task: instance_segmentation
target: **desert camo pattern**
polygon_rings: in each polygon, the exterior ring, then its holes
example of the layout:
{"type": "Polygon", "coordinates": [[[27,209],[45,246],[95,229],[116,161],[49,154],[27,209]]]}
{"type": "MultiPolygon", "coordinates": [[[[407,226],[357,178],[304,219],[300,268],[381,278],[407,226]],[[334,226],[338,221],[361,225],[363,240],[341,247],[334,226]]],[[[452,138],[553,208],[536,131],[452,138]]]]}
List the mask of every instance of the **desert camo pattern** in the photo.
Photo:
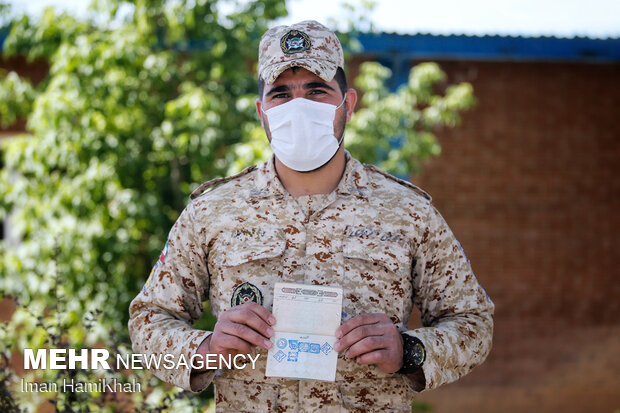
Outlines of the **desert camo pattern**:
{"type": "MultiPolygon", "coordinates": [[[[427,390],[456,380],[484,361],[491,348],[493,304],[477,281],[461,247],[427,195],[411,184],[400,182],[374,167],[362,165],[347,153],[345,172],[336,189],[328,194],[293,197],[283,187],[276,175],[272,159],[258,168],[251,168],[203,193],[206,187],[200,187],[169,233],[167,258],[156,269],[149,284],[131,303],[129,328],[135,352],[150,354],[167,353],[190,356],[210,332],[194,330],[191,326],[203,313],[203,301],[210,300],[211,310],[216,317],[231,307],[231,297],[235,288],[245,282],[253,283],[262,293],[264,306],[271,312],[275,282],[286,282],[343,286],[343,321],[363,313],[386,313],[400,330],[417,337],[424,343],[427,355],[423,368],[427,390]],[[421,310],[423,328],[407,330],[413,304],[421,310]]],[[[339,355],[335,382],[310,381],[265,377],[266,351],[260,350],[256,369],[227,369],[202,373],[200,391],[214,379],[217,411],[230,412],[248,411],[289,412],[333,411],[408,412],[415,392],[408,376],[384,373],[374,366],[360,365],[339,355]]],[[[190,369],[152,371],[163,380],[190,391],[190,369]]]]}
{"type": "Polygon", "coordinates": [[[344,57],[340,41],[334,33],[326,27],[316,21],[308,20],[289,26],[277,26],[267,31],[262,37],[259,46],[258,75],[268,84],[272,84],[280,73],[291,67],[302,67],[307,69],[328,82],[334,78],[338,67],[344,68],[344,57]],[[309,38],[309,48],[302,47],[300,52],[286,53],[282,47],[282,38],[292,31],[297,31],[306,34],[309,38]]]}

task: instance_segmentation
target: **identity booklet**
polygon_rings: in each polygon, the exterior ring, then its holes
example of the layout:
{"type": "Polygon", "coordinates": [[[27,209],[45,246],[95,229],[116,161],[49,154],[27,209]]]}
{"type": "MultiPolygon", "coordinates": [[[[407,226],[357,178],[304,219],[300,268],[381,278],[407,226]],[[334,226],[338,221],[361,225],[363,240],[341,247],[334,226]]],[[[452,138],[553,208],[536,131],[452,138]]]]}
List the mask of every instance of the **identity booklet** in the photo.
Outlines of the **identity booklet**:
{"type": "Polygon", "coordinates": [[[269,350],[265,376],[334,381],[335,377],[338,353],[332,348],[337,340],[335,333],[341,322],[343,292],[341,287],[333,286],[323,286],[288,283],[276,283],[274,289],[273,314],[276,319],[274,339],[274,346],[269,350]]]}

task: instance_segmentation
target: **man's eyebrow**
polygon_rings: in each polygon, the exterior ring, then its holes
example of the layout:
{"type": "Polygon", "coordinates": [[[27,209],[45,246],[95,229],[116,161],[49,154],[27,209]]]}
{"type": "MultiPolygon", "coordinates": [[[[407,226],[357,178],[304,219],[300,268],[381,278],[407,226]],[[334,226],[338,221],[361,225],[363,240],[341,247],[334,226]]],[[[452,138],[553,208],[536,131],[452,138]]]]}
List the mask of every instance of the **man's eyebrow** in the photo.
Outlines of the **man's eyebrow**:
{"type": "MultiPolygon", "coordinates": [[[[336,90],[326,83],[322,82],[309,82],[303,85],[304,90],[318,89],[322,88],[334,91],[336,90]]],[[[271,96],[271,95],[284,92],[288,92],[292,89],[287,85],[281,85],[273,88],[266,93],[265,97],[271,96]]]]}
{"type": "Polygon", "coordinates": [[[335,91],[335,89],[330,86],[326,83],[322,82],[310,82],[303,85],[304,89],[309,89],[324,88],[333,91],[335,91]]]}
{"type": "Polygon", "coordinates": [[[285,85],[281,85],[273,88],[267,92],[265,96],[269,96],[273,94],[290,91],[290,90],[289,86],[285,85]]]}

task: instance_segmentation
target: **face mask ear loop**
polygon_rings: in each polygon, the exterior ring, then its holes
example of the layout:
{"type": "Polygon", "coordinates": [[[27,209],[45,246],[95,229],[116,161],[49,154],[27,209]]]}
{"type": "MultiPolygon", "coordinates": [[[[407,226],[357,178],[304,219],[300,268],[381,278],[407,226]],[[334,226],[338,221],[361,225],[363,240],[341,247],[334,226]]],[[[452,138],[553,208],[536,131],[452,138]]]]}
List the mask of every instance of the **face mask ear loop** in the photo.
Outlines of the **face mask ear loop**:
{"type": "Polygon", "coordinates": [[[343,132],[341,137],[338,143],[338,147],[340,147],[343,141],[345,132],[346,130],[346,128],[343,128],[343,132]]]}
{"type": "MultiPolygon", "coordinates": [[[[343,132],[341,137],[339,141],[338,142],[338,147],[340,147],[344,138],[344,136],[346,129],[346,123],[344,128],[343,126],[343,132]]],[[[338,109],[345,103],[346,99],[346,93],[342,101],[336,108],[336,110],[338,109]]]]}
{"type": "Polygon", "coordinates": [[[338,109],[345,103],[346,99],[346,93],[345,96],[344,95],[342,102],[335,108],[338,109]]]}

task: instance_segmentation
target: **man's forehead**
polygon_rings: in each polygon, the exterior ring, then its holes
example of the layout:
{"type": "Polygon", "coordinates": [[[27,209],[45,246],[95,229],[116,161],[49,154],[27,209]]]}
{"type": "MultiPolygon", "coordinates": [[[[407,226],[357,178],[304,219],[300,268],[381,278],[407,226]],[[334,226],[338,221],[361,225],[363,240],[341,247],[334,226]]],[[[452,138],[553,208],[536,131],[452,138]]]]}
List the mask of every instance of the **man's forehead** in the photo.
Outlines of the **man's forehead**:
{"type": "Polygon", "coordinates": [[[304,84],[310,82],[322,83],[331,84],[336,82],[334,78],[330,82],[326,82],[317,75],[310,71],[304,68],[300,67],[293,67],[295,68],[290,68],[281,73],[272,84],[266,85],[268,89],[275,87],[290,84],[297,84],[295,83],[304,84]]]}

